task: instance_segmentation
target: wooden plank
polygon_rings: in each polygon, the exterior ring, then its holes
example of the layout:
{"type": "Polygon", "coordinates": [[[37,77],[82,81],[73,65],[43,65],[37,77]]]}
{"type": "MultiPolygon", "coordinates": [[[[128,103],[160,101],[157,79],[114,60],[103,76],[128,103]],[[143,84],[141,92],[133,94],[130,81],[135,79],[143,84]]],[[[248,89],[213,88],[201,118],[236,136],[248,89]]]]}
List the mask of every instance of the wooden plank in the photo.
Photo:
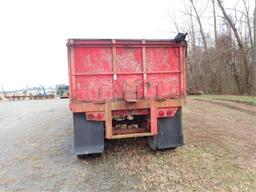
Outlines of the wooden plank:
{"type": "Polygon", "coordinates": [[[150,133],[134,133],[136,134],[131,134],[119,135],[115,135],[111,138],[114,139],[129,138],[135,137],[139,137],[152,136],[152,134],[150,133]]]}
{"type": "Polygon", "coordinates": [[[112,118],[111,107],[110,103],[106,103],[105,106],[105,136],[107,139],[111,139],[112,137],[112,118]]]}
{"type": "Polygon", "coordinates": [[[150,107],[150,102],[153,101],[155,102],[156,108],[163,107],[181,107],[185,105],[186,104],[186,100],[184,99],[168,99],[160,101],[150,100],[141,100],[134,103],[128,103],[124,101],[108,101],[105,103],[97,103],[99,104],[93,103],[88,103],[82,102],[74,103],[70,103],[70,106],[73,112],[96,112],[105,111],[105,105],[110,105],[110,109],[113,110],[119,110],[138,109],[149,109],[150,107]]]}
{"type": "Polygon", "coordinates": [[[153,100],[151,100],[150,103],[150,123],[151,131],[152,135],[156,135],[158,131],[157,126],[157,113],[156,102],[153,100]]]}

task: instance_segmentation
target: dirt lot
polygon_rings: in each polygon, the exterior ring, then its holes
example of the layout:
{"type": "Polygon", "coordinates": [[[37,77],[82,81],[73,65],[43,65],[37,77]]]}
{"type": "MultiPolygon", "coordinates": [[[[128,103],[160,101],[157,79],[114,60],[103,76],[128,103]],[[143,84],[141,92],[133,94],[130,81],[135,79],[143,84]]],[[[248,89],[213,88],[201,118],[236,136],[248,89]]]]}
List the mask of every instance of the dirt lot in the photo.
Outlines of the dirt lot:
{"type": "Polygon", "coordinates": [[[183,111],[183,119],[185,140],[186,144],[178,149],[155,152],[151,151],[145,138],[107,141],[104,156],[79,160],[73,154],[73,141],[72,116],[68,109],[68,100],[58,100],[7,102],[0,102],[0,191],[135,191],[256,191],[256,107],[246,104],[215,100],[198,100],[192,99],[183,111]]]}

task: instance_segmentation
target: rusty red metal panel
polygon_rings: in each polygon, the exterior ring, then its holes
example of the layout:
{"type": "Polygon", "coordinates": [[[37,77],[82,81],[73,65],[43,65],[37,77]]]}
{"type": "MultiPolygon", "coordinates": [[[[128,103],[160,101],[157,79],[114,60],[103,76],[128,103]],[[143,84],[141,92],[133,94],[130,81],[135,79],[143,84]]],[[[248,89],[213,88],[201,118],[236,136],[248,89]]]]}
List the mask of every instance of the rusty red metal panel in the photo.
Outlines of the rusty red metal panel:
{"type": "Polygon", "coordinates": [[[182,44],[177,44],[172,41],[154,40],[150,41],[132,40],[73,40],[68,42],[69,48],[70,64],[71,98],[80,101],[93,102],[107,100],[105,101],[125,99],[126,93],[125,91],[128,80],[129,84],[133,84],[136,92],[136,99],[161,98],[178,98],[185,95],[185,46],[182,44]],[[134,48],[132,45],[138,45],[134,48]],[[113,54],[113,47],[115,51],[113,54]]]}
{"type": "Polygon", "coordinates": [[[112,68],[111,59],[112,59],[111,54],[111,49],[109,48],[99,47],[95,48],[95,47],[90,48],[82,47],[76,47],[75,50],[75,66],[76,72],[80,73],[87,72],[91,73],[91,74],[103,72],[112,72],[112,68]]]}
{"type": "Polygon", "coordinates": [[[77,91],[76,96],[77,94],[77,100],[89,102],[111,100],[113,99],[113,89],[112,76],[108,75],[94,76],[90,75],[88,76],[82,76],[76,77],[76,83],[77,91]]]}
{"type": "Polygon", "coordinates": [[[97,115],[93,113],[104,112],[104,118],[100,119],[105,121],[106,133],[106,138],[112,138],[112,111],[119,110],[127,111],[133,109],[148,110],[148,115],[150,115],[150,119],[151,135],[157,134],[157,118],[161,118],[159,113],[164,113],[165,116],[173,116],[181,104],[174,104],[174,99],[179,99],[180,103],[186,100],[186,81],[185,64],[186,42],[177,43],[172,40],[127,40],[73,39],[67,41],[69,68],[70,94],[70,107],[73,112],[81,111],[88,112],[86,117],[92,120],[97,120],[97,115]],[[123,103],[118,107],[118,102],[123,103]]]}

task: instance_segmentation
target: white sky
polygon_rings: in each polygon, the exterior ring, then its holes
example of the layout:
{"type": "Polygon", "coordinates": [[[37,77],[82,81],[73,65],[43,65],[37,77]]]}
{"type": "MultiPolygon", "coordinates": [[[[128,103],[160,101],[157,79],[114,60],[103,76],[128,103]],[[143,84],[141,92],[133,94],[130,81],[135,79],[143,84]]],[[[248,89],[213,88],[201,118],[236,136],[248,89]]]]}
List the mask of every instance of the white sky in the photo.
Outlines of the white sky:
{"type": "Polygon", "coordinates": [[[20,89],[22,88],[41,85],[49,86],[61,83],[68,83],[68,70],[66,51],[66,39],[71,38],[139,38],[145,39],[150,38],[158,39],[175,37],[174,28],[170,14],[174,12],[179,18],[179,11],[184,5],[184,0],[90,0],[75,0],[71,1],[63,0],[15,0],[0,0],[0,85],[3,84],[6,90],[20,89]]]}

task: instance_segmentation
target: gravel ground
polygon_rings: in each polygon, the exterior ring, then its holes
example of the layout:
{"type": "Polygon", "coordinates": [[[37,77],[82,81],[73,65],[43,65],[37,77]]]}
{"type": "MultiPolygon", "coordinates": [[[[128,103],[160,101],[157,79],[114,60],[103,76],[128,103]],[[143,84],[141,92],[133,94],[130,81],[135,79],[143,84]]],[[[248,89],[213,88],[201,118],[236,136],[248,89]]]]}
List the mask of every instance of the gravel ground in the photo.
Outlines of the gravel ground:
{"type": "Polygon", "coordinates": [[[188,105],[183,109],[183,119],[185,140],[186,144],[178,149],[154,152],[148,147],[146,138],[114,140],[107,141],[104,154],[100,157],[91,157],[80,160],[73,155],[73,133],[72,116],[68,108],[68,100],[46,100],[42,101],[26,101],[0,102],[0,191],[106,191],[240,191],[256,191],[256,131],[255,106],[238,103],[219,101],[190,100],[188,105]]]}

